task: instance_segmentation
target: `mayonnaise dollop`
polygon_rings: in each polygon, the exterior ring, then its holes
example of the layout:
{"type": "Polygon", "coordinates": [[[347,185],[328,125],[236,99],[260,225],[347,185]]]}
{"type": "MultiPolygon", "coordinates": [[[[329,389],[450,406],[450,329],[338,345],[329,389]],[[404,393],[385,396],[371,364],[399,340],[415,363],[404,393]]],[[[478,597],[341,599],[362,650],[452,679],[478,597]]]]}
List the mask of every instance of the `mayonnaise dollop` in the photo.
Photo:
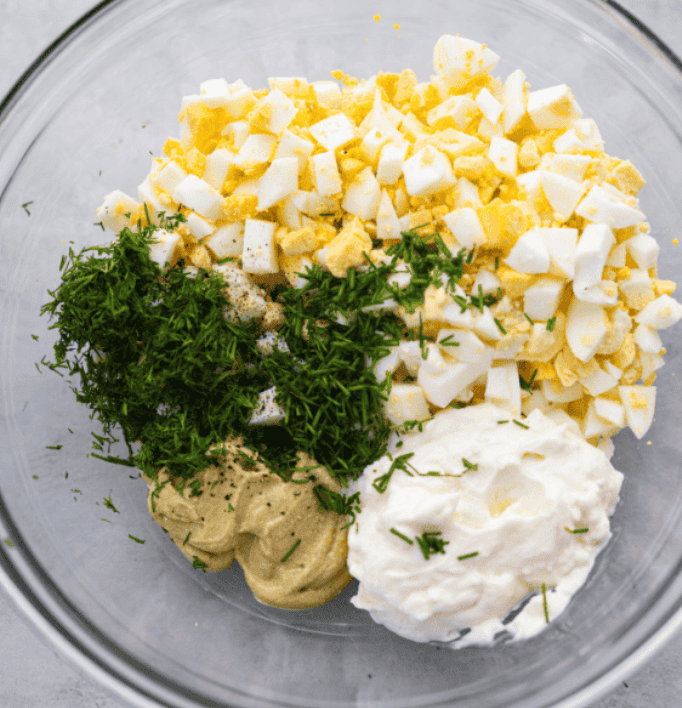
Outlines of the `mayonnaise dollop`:
{"type": "Polygon", "coordinates": [[[562,611],[591,570],[597,552],[610,537],[609,518],[617,502],[623,475],[612,466],[604,453],[537,410],[516,424],[508,412],[487,402],[466,408],[444,410],[423,425],[423,431],[403,436],[400,448],[393,440],[390,453],[369,466],[353,486],[361,493],[362,511],[348,537],[348,568],[361,584],[352,602],[390,630],[411,640],[451,642],[454,647],[492,642],[503,629],[515,639],[533,636],[562,611]],[[440,532],[439,539],[448,543],[439,551],[426,558],[417,540],[426,532],[440,532]],[[526,598],[527,603],[511,622],[507,616],[526,598]],[[385,476],[394,468],[387,483],[385,476]]]}

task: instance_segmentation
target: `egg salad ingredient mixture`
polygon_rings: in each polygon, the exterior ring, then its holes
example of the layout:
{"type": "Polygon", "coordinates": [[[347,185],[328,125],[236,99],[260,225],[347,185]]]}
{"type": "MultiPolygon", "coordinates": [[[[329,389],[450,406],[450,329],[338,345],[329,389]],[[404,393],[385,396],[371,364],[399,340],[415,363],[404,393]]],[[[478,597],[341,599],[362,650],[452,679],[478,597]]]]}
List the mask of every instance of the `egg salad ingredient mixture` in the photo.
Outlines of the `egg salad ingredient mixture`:
{"type": "Polygon", "coordinates": [[[564,608],[606,541],[622,477],[609,463],[612,436],[626,426],[640,439],[653,421],[656,375],[665,354],[658,332],[682,318],[674,283],[657,278],[658,246],[636,200],[645,180],[630,162],[606,155],[598,127],[582,110],[566,84],[532,90],[519,69],[502,80],[492,76],[499,58],[490,48],[471,40],[444,34],[434,47],[434,77],[421,83],[410,69],[360,80],[334,70],[331,80],[310,82],[300,77],[270,78],[268,90],[212,78],[181,103],[179,140],[170,137],[133,198],[117,190],[106,196],[97,217],[118,235],[112,245],[69,254],[59,287],[43,310],[59,318],[54,363],[82,376],[77,398],[91,407],[104,426],[99,451],[122,429],[130,458],[101,457],[141,468],[149,484],[149,510],[196,567],[221,571],[237,558],[257,598],[286,609],[322,604],[357,576],[361,587],[353,601],[390,629],[418,641],[489,642],[503,629],[517,638],[533,635],[564,608]]]}

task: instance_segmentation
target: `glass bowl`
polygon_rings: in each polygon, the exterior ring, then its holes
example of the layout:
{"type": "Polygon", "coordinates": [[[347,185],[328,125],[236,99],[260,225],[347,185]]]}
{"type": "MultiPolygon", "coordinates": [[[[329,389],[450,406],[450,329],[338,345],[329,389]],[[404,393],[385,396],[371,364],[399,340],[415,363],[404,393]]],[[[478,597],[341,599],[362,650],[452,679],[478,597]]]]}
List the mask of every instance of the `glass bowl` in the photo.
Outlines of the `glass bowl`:
{"type": "Polygon", "coordinates": [[[679,341],[665,331],[666,366],[659,374],[656,418],[649,435],[639,442],[626,430],[617,436],[613,464],[626,475],[620,501],[612,520],[613,538],[597,560],[594,571],[563,614],[540,635],[528,641],[459,651],[408,642],[386,631],[349,603],[355,584],[323,607],[293,613],[256,603],[238,569],[207,575],[193,569],[147,514],[145,483],[128,469],[88,457],[95,424],[73,396],[69,381],[35,364],[51,351],[55,335],[39,309],[58,282],[61,255],[108,239],[92,222],[104,194],[117,188],[132,194],[149,170],[149,152],[159,155],[166,136],[178,134],[176,119],[182,95],[196,92],[199,82],[220,76],[264,88],[268,76],[297,75],[318,81],[337,68],[358,77],[411,67],[423,81],[432,74],[432,46],[445,30],[489,44],[502,58],[494,74],[505,77],[514,68],[523,68],[533,89],[568,82],[586,115],[598,121],[609,154],[632,160],[648,180],[640,201],[661,246],[660,278],[680,279],[682,251],[672,243],[682,219],[677,192],[682,172],[681,64],[667,48],[613,3],[551,0],[384,0],[370,6],[360,0],[117,0],[100,5],[56,42],[0,106],[0,379],[2,386],[0,536],[11,542],[1,548],[0,583],[51,644],[130,706],[309,706],[314,708],[435,706],[529,708],[585,705],[613,686],[680,623],[682,600],[682,487],[680,483],[682,370],[679,341]],[[120,514],[104,507],[109,495],[120,514]]]}

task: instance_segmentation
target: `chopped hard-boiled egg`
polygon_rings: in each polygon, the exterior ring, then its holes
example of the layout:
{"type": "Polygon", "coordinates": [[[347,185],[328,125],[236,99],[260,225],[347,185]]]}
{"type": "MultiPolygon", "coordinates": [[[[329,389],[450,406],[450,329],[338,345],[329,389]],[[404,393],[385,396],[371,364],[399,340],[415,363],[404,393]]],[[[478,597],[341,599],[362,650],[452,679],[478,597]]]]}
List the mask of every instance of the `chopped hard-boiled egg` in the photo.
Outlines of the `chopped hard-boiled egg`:
{"type": "MultiPolygon", "coordinates": [[[[596,122],[585,116],[568,86],[564,84],[531,90],[523,70],[512,71],[504,81],[491,76],[500,57],[485,45],[453,35],[443,35],[433,50],[434,77],[421,84],[409,69],[398,75],[380,74],[363,83],[335,71],[335,80],[312,82],[297,76],[269,78],[269,90],[254,91],[240,80],[210,79],[182,101],[179,140],[169,139],[134,199],[117,190],[107,195],[97,214],[103,225],[117,232],[147,218],[160,226],[150,252],[159,265],[183,259],[196,275],[202,267],[222,272],[229,297],[240,302],[238,318],[262,318],[274,306],[250,277],[302,287],[308,280],[299,274],[317,266],[339,279],[392,263],[386,278],[390,293],[363,311],[394,312],[413,339],[404,339],[373,367],[377,377],[395,379],[384,411],[393,425],[424,419],[452,402],[491,401],[519,416],[538,408],[599,445],[626,424],[641,438],[652,420],[655,389],[650,385],[663,362],[664,345],[658,332],[682,319],[682,306],[671,297],[675,284],[657,278],[658,243],[645,223],[636,195],[645,182],[631,162],[608,157],[596,122]],[[418,288],[422,277],[407,257],[392,260],[391,249],[407,232],[435,243],[434,233],[462,266],[461,276],[444,275],[424,289],[421,303],[406,309],[399,299],[418,288]],[[162,213],[183,215],[185,222],[175,232],[164,228],[162,213]]],[[[271,391],[264,391],[254,423],[275,424],[282,416],[271,391]]],[[[336,314],[336,322],[348,324],[354,313],[336,314]]]]}

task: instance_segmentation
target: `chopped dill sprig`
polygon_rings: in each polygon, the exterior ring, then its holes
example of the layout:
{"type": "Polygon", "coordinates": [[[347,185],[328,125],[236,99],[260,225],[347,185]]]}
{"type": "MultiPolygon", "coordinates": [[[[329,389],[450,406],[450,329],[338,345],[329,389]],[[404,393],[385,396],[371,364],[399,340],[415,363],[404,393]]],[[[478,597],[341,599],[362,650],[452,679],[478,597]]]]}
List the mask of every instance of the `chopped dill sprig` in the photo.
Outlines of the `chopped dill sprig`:
{"type": "Polygon", "coordinates": [[[413,476],[411,472],[407,469],[409,464],[408,460],[415,455],[413,451],[399,456],[392,460],[392,463],[389,469],[386,473],[375,480],[371,485],[380,493],[384,493],[395,470],[400,469],[410,476],[413,476]]]}
{"type": "Polygon", "coordinates": [[[297,539],[290,549],[287,552],[282,558],[280,562],[283,563],[291,556],[300,544],[301,543],[301,539],[297,539]]]}
{"type": "Polygon", "coordinates": [[[422,536],[415,537],[426,561],[433,555],[437,553],[445,554],[445,546],[450,543],[439,538],[442,532],[438,531],[436,532],[424,532],[422,536]]]}
{"type": "Polygon", "coordinates": [[[413,545],[413,541],[409,538],[403,534],[397,531],[395,528],[391,527],[389,531],[410,545],[413,545]]]}
{"type": "Polygon", "coordinates": [[[353,518],[341,529],[349,528],[356,519],[356,512],[361,513],[360,500],[360,495],[358,491],[348,497],[328,489],[324,485],[318,484],[312,489],[320,503],[318,509],[322,510],[333,511],[342,516],[348,515],[353,518]]]}

